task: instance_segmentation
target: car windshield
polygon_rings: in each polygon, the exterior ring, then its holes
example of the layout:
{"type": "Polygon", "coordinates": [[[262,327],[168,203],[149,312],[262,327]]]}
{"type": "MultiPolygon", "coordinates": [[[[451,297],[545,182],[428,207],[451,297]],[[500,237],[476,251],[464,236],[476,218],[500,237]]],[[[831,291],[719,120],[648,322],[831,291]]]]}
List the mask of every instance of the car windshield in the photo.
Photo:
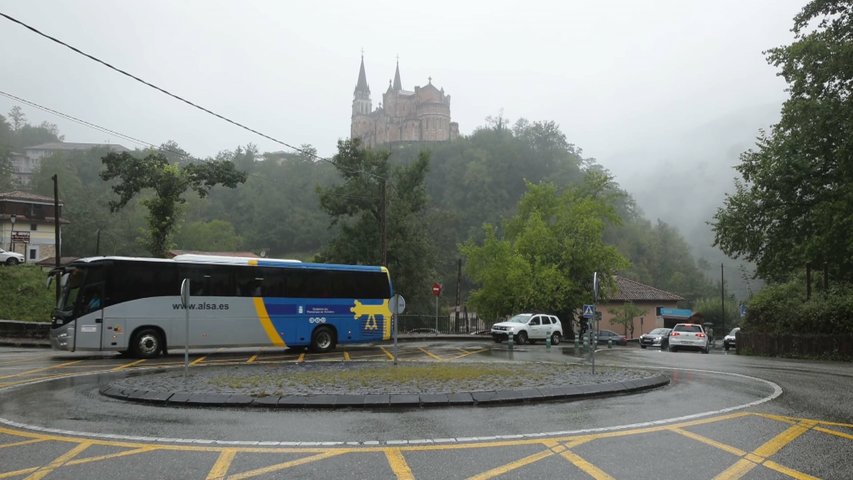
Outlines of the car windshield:
{"type": "Polygon", "coordinates": [[[650,332],[650,335],[662,335],[667,333],[668,331],[668,329],[664,328],[658,328],[656,329],[655,329],[650,332]]]}
{"type": "Polygon", "coordinates": [[[513,316],[510,320],[507,321],[514,323],[522,323],[526,324],[532,316],[531,314],[521,314],[513,316]]]}
{"type": "Polygon", "coordinates": [[[733,329],[732,329],[729,334],[731,336],[735,336],[736,334],[740,329],[741,328],[737,327],[733,329]]]}

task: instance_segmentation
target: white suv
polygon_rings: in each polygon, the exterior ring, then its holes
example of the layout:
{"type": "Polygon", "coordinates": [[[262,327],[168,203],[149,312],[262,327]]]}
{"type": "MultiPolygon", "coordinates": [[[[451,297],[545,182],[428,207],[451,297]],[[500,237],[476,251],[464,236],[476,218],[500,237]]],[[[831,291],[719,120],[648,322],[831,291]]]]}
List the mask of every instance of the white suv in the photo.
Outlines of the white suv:
{"type": "Polygon", "coordinates": [[[14,252],[10,252],[3,250],[5,249],[0,248],[0,263],[4,263],[7,265],[16,265],[25,261],[25,257],[21,254],[14,252]]]}
{"type": "Polygon", "coordinates": [[[491,328],[491,335],[495,342],[499,343],[509,338],[509,335],[513,335],[514,342],[520,345],[528,342],[532,344],[539,340],[543,341],[550,336],[552,345],[560,344],[563,333],[562,326],[559,318],[553,315],[524,313],[516,315],[506,321],[494,324],[491,328]]]}
{"type": "Polygon", "coordinates": [[[697,324],[680,323],[675,325],[670,333],[669,340],[669,352],[675,352],[680,349],[691,349],[698,350],[706,354],[709,353],[709,340],[702,326],[697,324]]]}

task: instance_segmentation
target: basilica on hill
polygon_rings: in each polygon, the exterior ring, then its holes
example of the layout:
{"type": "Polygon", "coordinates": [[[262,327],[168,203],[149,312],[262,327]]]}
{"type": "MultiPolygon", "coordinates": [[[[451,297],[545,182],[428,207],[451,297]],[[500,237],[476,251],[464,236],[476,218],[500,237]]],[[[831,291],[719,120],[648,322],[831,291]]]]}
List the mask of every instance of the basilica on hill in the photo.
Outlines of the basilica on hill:
{"type": "Polygon", "coordinates": [[[351,128],[351,138],[360,138],[364,146],[371,147],[420,142],[440,142],[452,140],[458,137],[458,123],[451,121],[450,110],[450,95],[445,94],[444,88],[438,89],[432,84],[430,76],[427,86],[415,86],[413,91],[403,90],[398,60],[394,78],[382,96],[382,101],[377,108],[373,109],[362,56],[352,107],[351,128]]]}

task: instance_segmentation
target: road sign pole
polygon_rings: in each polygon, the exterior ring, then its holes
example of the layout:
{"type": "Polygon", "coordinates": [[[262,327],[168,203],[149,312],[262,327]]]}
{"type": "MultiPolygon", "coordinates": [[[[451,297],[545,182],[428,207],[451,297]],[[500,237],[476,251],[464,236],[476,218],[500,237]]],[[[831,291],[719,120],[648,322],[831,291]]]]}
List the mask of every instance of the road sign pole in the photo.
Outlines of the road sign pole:
{"type": "Polygon", "coordinates": [[[395,295],[393,299],[394,303],[394,314],[392,315],[393,337],[393,365],[397,366],[398,360],[398,346],[397,342],[398,332],[398,322],[399,314],[397,313],[399,310],[399,296],[395,295]]]}
{"type": "Polygon", "coordinates": [[[437,334],[438,332],[438,296],[436,296],[435,299],[435,328],[437,334]]]}
{"type": "Polygon", "coordinates": [[[393,343],[393,364],[396,366],[398,362],[398,328],[399,314],[405,310],[406,301],[400,294],[396,294],[392,297],[390,306],[392,315],[391,316],[393,343]]]}
{"type": "Polygon", "coordinates": [[[180,292],[181,296],[181,302],[185,312],[185,339],[184,372],[184,383],[186,387],[188,373],[188,367],[189,363],[188,358],[189,328],[189,309],[188,305],[190,300],[190,279],[186,278],[182,281],[180,292]]]}

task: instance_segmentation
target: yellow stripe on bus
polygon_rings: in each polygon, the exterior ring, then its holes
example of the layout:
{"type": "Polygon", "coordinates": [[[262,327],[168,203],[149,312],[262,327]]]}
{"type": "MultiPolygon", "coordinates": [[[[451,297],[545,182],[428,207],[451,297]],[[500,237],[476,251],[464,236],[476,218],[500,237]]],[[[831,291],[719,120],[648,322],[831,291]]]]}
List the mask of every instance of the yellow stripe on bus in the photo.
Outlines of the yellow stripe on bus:
{"type": "Polygon", "coordinates": [[[274,346],[285,347],[285,342],[276,330],[272,323],[264,304],[263,299],[264,298],[258,297],[253,298],[255,308],[260,322],[269,339],[274,346]]]}

